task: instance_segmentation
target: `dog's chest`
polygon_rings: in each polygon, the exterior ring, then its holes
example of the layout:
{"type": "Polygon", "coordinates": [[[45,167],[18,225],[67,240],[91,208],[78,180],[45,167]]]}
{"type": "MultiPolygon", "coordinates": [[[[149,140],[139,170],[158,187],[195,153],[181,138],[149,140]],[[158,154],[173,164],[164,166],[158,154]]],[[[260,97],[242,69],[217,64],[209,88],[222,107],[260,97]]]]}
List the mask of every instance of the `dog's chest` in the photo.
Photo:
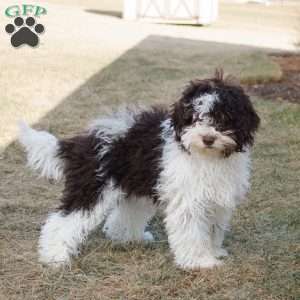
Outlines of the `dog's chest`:
{"type": "Polygon", "coordinates": [[[158,186],[162,201],[168,201],[175,198],[182,198],[186,201],[213,203],[223,206],[228,206],[233,207],[244,197],[249,185],[249,157],[248,153],[237,153],[228,158],[220,159],[209,157],[195,157],[188,155],[177,148],[171,147],[165,149],[162,161],[162,170],[158,186]]]}

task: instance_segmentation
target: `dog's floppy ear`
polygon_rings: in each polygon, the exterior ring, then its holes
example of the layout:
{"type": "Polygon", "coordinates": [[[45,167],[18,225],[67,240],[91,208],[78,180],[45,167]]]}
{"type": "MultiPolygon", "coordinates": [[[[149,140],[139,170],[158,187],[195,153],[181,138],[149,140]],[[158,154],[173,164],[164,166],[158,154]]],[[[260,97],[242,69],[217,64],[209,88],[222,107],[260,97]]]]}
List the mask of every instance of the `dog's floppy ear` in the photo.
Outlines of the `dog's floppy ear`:
{"type": "Polygon", "coordinates": [[[182,104],[181,101],[177,101],[172,107],[171,113],[171,117],[173,125],[175,132],[175,137],[177,141],[180,141],[181,137],[181,132],[184,125],[184,109],[182,104]]]}
{"type": "Polygon", "coordinates": [[[183,91],[182,94],[181,98],[172,106],[171,112],[171,116],[173,127],[174,127],[176,140],[179,141],[181,140],[181,134],[184,126],[190,125],[192,123],[193,115],[193,109],[191,101],[193,99],[194,95],[197,90],[198,86],[197,82],[199,81],[195,80],[194,81],[190,81],[183,91]]]}
{"type": "Polygon", "coordinates": [[[248,105],[245,105],[245,110],[240,113],[240,117],[243,121],[240,126],[241,131],[240,132],[240,138],[243,142],[243,144],[247,144],[251,146],[253,145],[254,141],[254,136],[259,127],[260,123],[260,119],[251,102],[249,98],[247,97],[249,100],[248,105]]]}
{"type": "Polygon", "coordinates": [[[181,140],[181,134],[184,126],[186,126],[192,123],[193,115],[193,111],[192,106],[190,103],[186,103],[182,97],[180,100],[175,103],[172,107],[171,112],[171,116],[173,127],[174,127],[176,140],[179,141],[181,140]]]}

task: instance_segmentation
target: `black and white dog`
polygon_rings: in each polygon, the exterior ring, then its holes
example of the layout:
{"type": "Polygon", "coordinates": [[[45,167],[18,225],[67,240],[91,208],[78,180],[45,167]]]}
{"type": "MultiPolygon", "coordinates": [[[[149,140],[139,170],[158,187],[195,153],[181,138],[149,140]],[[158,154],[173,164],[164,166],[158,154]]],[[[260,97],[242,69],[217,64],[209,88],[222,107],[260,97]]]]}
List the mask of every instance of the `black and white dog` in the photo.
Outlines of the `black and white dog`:
{"type": "Polygon", "coordinates": [[[169,243],[177,265],[185,269],[206,268],[220,265],[219,257],[228,255],[222,246],[224,231],[228,228],[233,210],[244,197],[249,186],[250,161],[249,152],[254,140],[254,135],[259,125],[259,119],[248,97],[241,87],[224,80],[221,73],[217,73],[216,78],[192,81],[184,91],[180,99],[169,109],[158,107],[137,111],[127,109],[97,120],[83,133],[72,138],[59,140],[47,132],[34,130],[24,124],[21,127],[20,141],[24,146],[28,154],[28,163],[32,168],[40,171],[41,175],[58,180],[64,178],[65,187],[60,207],[49,215],[42,228],[39,243],[40,262],[57,266],[70,263],[71,257],[78,254],[80,246],[92,230],[105,221],[103,229],[107,237],[120,242],[152,240],[152,234],[144,231],[147,223],[153,216],[158,208],[162,209],[169,243]]]}

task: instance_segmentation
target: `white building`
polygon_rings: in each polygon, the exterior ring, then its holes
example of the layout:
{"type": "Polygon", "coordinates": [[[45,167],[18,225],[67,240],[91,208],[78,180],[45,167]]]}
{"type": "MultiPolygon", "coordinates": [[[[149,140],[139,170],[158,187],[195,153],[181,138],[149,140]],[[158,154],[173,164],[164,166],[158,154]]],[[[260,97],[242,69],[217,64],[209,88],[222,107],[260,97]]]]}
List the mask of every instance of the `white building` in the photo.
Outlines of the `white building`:
{"type": "Polygon", "coordinates": [[[128,20],[134,20],[142,18],[152,18],[162,20],[184,22],[207,25],[212,23],[217,20],[218,14],[218,0],[124,0],[123,17],[128,20]]]}

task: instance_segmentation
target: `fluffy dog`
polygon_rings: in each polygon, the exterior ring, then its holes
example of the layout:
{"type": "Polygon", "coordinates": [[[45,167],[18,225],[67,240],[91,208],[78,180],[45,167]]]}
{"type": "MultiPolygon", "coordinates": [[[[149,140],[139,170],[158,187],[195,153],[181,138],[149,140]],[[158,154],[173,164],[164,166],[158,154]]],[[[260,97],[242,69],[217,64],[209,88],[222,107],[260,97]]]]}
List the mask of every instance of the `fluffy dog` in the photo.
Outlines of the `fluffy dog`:
{"type": "Polygon", "coordinates": [[[153,240],[151,232],[145,232],[145,227],[158,208],[162,209],[170,247],[178,266],[185,269],[210,268],[221,264],[220,257],[228,255],[222,246],[224,231],[228,228],[233,210],[244,198],[249,186],[250,164],[249,152],[254,140],[254,135],[259,125],[259,119],[248,97],[240,86],[227,82],[219,71],[213,79],[193,80],[184,91],[180,99],[169,108],[155,107],[145,110],[136,111],[127,109],[95,121],[85,132],[72,138],[60,140],[47,132],[34,130],[24,124],[21,127],[20,141],[28,153],[28,165],[46,177],[58,180],[64,179],[65,187],[59,208],[50,214],[42,228],[39,243],[40,262],[56,266],[70,263],[71,257],[78,254],[80,245],[84,242],[91,231],[104,222],[103,230],[108,238],[121,242],[153,240]]]}

